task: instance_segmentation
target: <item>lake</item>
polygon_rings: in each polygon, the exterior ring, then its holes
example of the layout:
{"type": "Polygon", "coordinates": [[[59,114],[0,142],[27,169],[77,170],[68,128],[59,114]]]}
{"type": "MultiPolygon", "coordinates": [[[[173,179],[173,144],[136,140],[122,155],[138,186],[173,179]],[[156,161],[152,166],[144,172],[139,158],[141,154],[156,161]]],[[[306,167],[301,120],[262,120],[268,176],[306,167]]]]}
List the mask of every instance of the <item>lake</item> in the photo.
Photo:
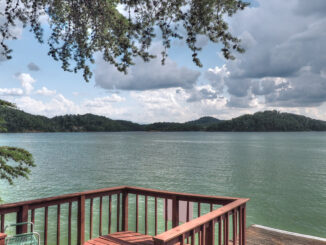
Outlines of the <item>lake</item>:
{"type": "Polygon", "coordinates": [[[118,132],[116,133],[52,133],[0,134],[0,145],[8,145],[22,147],[33,153],[37,166],[33,170],[29,180],[19,179],[14,186],[9,186],[5,181],[0,181],[0,196],[4,202],[12,202],[119,185],[130,185],[182,192],[241,197],[247,197],[251,199],[247,207],[247,224],[257,224],[317,236],[326,237],[326,132],[274,133],[248,133],[166,132],[118,132]]]}

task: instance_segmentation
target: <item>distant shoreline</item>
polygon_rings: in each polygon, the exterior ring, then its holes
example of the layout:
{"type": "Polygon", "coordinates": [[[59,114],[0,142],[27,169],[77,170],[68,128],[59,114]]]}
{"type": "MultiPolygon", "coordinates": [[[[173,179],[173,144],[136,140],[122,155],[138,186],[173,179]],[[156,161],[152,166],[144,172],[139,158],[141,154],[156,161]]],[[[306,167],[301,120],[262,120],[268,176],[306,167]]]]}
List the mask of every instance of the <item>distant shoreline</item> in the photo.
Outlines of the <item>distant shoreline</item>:
{"type": "Polygon", "coordinates": [[[125,132],[137,131],[148,132],[195,132],[199,131],[204,132],[299,132],[326,131],[326,122],[299,115],[288,113],[283,113],[276,111],[270,111],[258,112],[251,115],[247,114],[228,120],[222,120],[212,117],[203,117],[197,120],[189,121],[184,123],[166,122],[159,122],[148,124],[140,124],[124,120],[114,120],[101,116],[91,114],[79,115],[70,115],[58,116],[51,118],[27,113],[18,109],[5,106],[0,106],[0,119],[2,119],[2,127],[6,129],[8,133],[34,133],[57,132],[125,132]]]}

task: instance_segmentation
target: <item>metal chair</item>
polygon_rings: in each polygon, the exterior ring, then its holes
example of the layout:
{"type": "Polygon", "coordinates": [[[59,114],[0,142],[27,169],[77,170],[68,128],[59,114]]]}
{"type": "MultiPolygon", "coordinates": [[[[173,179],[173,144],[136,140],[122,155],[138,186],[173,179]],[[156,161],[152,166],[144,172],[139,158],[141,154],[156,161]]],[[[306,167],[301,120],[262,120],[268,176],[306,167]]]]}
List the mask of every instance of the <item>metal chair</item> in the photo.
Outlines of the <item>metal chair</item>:
{"type": "Polygon", "coordinates": [[[13,235],[11,236],[7,236],[5,240],[5,245],[40,245],[40,234],[36,232],[34,232],[34,224],[31,222],[24,222],[20,223],[12,224],[6,226],[5,229],[6,230],[7,228],[30,224],[31,226],[31,232],[24,233],[20,234],[13,235]]]}

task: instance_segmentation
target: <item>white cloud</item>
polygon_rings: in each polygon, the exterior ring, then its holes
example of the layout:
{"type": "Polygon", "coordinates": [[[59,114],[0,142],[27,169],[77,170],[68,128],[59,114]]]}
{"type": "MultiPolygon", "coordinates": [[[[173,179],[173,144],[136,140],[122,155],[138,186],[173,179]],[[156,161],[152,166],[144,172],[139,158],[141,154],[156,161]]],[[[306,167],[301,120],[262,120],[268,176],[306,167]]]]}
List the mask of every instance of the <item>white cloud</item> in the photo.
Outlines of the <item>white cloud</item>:
{"type": "Polygon", "coordinates": [[[26,94],[30,94],[34,88],[32,84],[36,82],[36,81],[30,74],[26,73],[20,73],[16,75],[16,78],[20,81],[23,88],[26,94]]]}
{"type": "Polygon", "coordinates": [[[122,97],[117,94],[113,94],[109,96],[95,98],[90,100],[86,100],[84,103],[84,106],[89,107],[104,107],[108,105],[108,104],[120,102],[125,101],[125,98],[122,97]]]}
{"type": "Polygon", "coordinates": [[[30,113],[48,116],[50,117],[58,115],[69,114],[75,114],[79,112],[80,110],[78,106],[72,101],[71,101],[66,98],[61,94],[59,94],[47,101],[38,100],[33,98],[29,96],[24,96],[15,100],[15,102],[19,108],[23,109],[25,111],[30,113]]]}
{"type": "Polygon", "coordinates": [[[36,91],[36,94],[38,94],[46,96],[51,96],[56,94],[56,90],[51,90],[43,86],[42,88],[36,91]]]}
{"type": "Polygon", "coordinates": [[[0,95],[7,96],[20,96],[24,94],[23,90],[19,88],[0,88],[0,95]]]}

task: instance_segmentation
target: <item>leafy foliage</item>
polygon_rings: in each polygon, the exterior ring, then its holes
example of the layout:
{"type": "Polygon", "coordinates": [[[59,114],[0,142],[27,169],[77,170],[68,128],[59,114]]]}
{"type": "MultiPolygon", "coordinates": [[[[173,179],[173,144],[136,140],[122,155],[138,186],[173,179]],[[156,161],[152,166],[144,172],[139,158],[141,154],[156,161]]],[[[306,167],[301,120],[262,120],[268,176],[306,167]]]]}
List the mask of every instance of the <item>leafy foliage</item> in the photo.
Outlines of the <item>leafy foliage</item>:
{"type": "Polygon", "coordinates": [[[0,146],[0,179],[4,179],[8,181],[10,183],[8,184],[13,184],[13,180],[19,177],[23,177],[28,178],[28,174],[30,173],[30,167],[34,167],[35,166],[32,154],[25,150],[20,148],[5,146],[0,146]],[[18,164],[9,164],[7,163],[12,161],[18,164]]]}
{"type": "Polygon", "coordinates": [[[5,106],[13,108],[17,108],[18,107],[14,104],[10,102],[3,100],[0,99],[0,106],[5,106]]]}
{"type": "Polygon", "coordinates": [[[250,5],[242,0],[160,0],[39,0],[5,0],[5,11],[1,14],[5,20],[0,26],[0,32],[2,55],[10,59],[11,50],[6,43],[7,40],[16,38],[10,29],[21,22],[24,27],[29,26],[31,31],[39,42],[43,43],[43,31],[39,16],[48,15],[51,32],[47,42],[49,49],[48,54],[56,60],[61,61],[63,70],[75,72],[82,70],[84,78],[87,82],[92,75],[89,65],[94,62],[94,53],[101,52],[104,60],[116,66],[119,71],[126,72],[128,67],[133,64],[134,57],[139,56],[146,62],[155,57],[147,51],[152,42],[159,32],[164,50],[162,54],[162,64],[167,56],[167,51],[171,46],[171,39],[181,39],[185,36],[185,41],[192,52],[192,58],[196,65],[202,66],[197,54],[201,49],[197,43],[197,35],[205,35],[212,43],[221,43],[224,57],[228,59],[233,59],[232,51],[244,52],[239,44],[240,40],[229,32],[225,17],[230,16],[250,5]],[[122,14],[118,9],[123,7],[126,14],[122,14]]]}
{"type": "MultiPolygon", "coordinates": [[[[25,150],[21,148],[5,146],[0,146],[0,179],[5,179],[10,183],[8,184],[13,184],[14,179],[21,177],[27,178],[30,173],[30,168],[35,166],[32,154],[25,150]]],[[[9,110],[16,111],[16,106],[9,102],[0,99],[0,109],[6,108],[9,110]]],[[[8,132],[7,123],[4,119],[0,117],[0,132],[8,132]]]]}

